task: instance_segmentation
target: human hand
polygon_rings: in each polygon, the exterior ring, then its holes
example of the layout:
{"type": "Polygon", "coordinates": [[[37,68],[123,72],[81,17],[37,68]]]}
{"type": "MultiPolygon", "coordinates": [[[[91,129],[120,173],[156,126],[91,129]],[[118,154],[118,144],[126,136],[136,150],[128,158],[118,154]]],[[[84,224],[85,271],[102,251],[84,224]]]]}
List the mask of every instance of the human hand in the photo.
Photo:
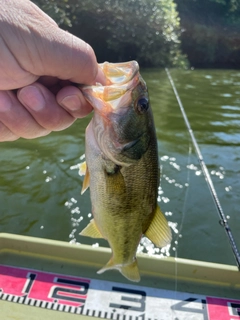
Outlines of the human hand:
{"type": "Polygon", "coordinates": [[[83,41],[69,33],[60,29],[55,22],[30,1],[26,0],[0,0],[1,5],[0,16],[0,95],[0,141],[12,141],[21,137],[29,139],[47,135],[52,131],[63,130],[72,124],[76,119],[85,116],[93,109],[84,98],[81,92],[73,83],[88,84],[99,82],[104,83],[104,76],[98,68],[95,55],[91,47],[83,41]]]}

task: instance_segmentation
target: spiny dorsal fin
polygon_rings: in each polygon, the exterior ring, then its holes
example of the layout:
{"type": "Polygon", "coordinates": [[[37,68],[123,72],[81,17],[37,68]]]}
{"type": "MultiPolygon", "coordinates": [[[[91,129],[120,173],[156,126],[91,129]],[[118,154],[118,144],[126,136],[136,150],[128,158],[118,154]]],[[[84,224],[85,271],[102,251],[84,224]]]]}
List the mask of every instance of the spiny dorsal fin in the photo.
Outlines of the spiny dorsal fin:
{"type": "Polygon", "coordinates": [[[81,231],[80,235],[85,236],[91,237],[94,238],[103,238],[103,237],[98,228],[93,218],[88,225],[81,231]]]}
{"type": "Polygon", "coordinates": [[[150,225],[144,234],[150,240],[158,247],[163,247],[167,245],[171,242],[172,239],[171,230],[165,217],[158,206],[157,205],[153,219],[150,225]]]}
{"type": "Polygon", "coordinates": [[[90,182],[90,178],[89,171],[87,165],[86,166],[85,175],[82,187],[81,194],[81,195],[86,191],[89,186],[90,182]]]}

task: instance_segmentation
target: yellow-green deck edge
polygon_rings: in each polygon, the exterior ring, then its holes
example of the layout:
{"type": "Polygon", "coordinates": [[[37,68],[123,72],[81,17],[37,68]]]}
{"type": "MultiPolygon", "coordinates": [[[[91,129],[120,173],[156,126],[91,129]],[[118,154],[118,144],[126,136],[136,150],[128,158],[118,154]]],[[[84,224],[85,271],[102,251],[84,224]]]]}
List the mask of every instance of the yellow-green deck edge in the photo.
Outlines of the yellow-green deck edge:
{"type": "MultiPolygon", "coordinates": [[[[96,248],[86,245],[82,245],[70,244],[62,241],[50,240],[4,233],[0,233],[0,264],[33,269],[63,274],[80,277],[84,277],[131,284],[117,271],[109,271],[100,275],[96,274],[96,271],[106,264],[110,257],[110,249],[106,248],[96,248]]],[[[162,259],[140,253],[137,257],[141,276],[141,280],[137,285],[206,295],[239,299],[240,297],[240,272],[236,266],[227,265],[170,257],[162,259]]],[[[0,310],[4,320],[12,319],[25,320],[45,319],[46,320],[62,319],[66,320],[75,318],[82,319],[97,319],[90,317],[64,313],[47,310],[35,307],[31,307],[10,302],[0,301],[0,310]]]]}

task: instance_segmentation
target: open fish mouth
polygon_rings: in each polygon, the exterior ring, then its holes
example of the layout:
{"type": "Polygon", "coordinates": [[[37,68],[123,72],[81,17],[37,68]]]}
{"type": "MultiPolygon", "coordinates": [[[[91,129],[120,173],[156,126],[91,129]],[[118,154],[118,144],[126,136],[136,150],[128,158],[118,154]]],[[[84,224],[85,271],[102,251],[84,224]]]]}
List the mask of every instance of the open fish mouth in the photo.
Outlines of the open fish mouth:
{"type": "Polygon", "coordinates": [[[107,79],[107,85],[114,85],[112,84],[118,85],[122,85],[127,83],[135,77],[139,70],[139,66],[137,62],[135,61],[129,61],[131,62],[117,63],[111,63],[105,62],[101,64],[99,64],[100,68],[102,69],[107,79]]]}
{"type": "Polygon", "coordinates": [[[136,87],[139,82],[140,75],[139,72],[139,64],[135,61],[129,61],[131,62],[117,63],[111,63],[105,62],[99,65],[106,77],[106,85],[104,86],[98,83],[96,85],[86,86],[82,86],[81,89],[85,98],[90,104],[94,106],[95,110],[106,113],[107,112],[112,112],[116,111],[120,107],[128,105],[131,101],[131,94],[132,90],[136,87]]]}

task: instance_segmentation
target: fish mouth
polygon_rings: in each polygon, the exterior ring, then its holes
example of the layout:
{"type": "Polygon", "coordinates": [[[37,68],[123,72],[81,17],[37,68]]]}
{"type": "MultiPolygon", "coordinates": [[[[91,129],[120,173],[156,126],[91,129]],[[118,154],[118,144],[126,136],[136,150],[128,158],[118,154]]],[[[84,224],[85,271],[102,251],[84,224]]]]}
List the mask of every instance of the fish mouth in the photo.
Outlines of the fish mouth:
{"type": "Polygon", "coordinates": [[[88,86],[82,86],[81,89],[84,96],[89,103],[93,106],[94,110],[105,113],[117,111],[120,107],[129,105],[131,102],[131,94],[132,90],[136,87],[139,82],[140,75],[139,72],[139,64],[135,61],[128,61],[130,62],[118,63],[111,63],[105,62],[99,65],[103,72],[106,78],[106,85],[102,85],[98,83],[96,85],[88,86]]]}
{"type": "Polygon", "coordinates": [[[127,83],[135,77],[139,70],[139,66],[137,62],[135,61],[128,61],[130,62],[118,63],[111,63],[105,62],[101,64],[99,64],[99,66],[102,70],[107,80],[107,85],[120,85],[120,86],[127,83]]]}

